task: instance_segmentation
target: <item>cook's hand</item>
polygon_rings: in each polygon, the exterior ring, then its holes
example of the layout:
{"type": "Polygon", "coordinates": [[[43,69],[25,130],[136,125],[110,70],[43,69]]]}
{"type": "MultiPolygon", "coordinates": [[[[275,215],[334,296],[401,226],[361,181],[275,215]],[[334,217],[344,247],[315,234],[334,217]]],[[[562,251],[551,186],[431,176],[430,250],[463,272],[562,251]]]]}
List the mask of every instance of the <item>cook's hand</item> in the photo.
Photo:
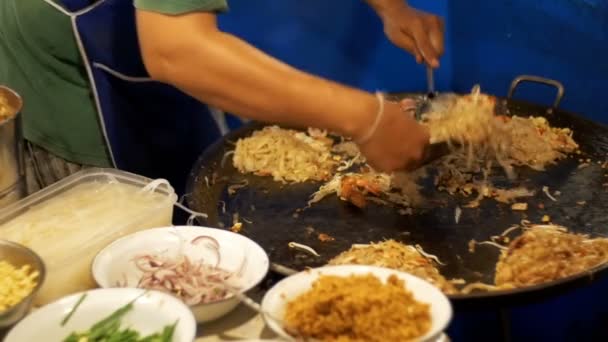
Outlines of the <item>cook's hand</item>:
{"type": "Polygon", "coordinates": [[[379,14],[384,24],[384,31],[389,40],[397,46],[404,49],[414,55],[418,63],[424,62],[428,65],[435,68],[439,67],[439,59],[444,51],[444,24],[440,17],[421,11],[415,9],[400,1],[400,5],[389,8],[379,14]]]}
{"type": "Polygon", "coordinates": [[[430,139],[428,130],[425,126],[421,125],[410,115],[404,113],[399,103],[386,101],[384,108],[385,112],[375,132],[368,141],[359,146],[362,152],[367,159],[368,163],[378,171],[389,172],[399,170],[412,170],[419,166],[423,158],[430,139]]]}

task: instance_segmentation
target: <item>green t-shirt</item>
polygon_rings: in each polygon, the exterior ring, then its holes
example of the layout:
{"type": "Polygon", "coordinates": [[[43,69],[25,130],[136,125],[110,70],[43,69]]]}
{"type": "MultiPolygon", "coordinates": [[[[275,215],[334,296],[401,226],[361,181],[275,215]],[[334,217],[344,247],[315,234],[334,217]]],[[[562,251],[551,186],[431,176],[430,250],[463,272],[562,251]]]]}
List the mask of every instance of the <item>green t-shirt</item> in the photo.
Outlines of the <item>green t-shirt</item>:
{"type": "MultiPolygon", "coordinates": [[[[23,118],[25,138],[70,162],[104,167],[111,165],[89,83],[88,77],[74,38],[70,21],[68,17],[42,0],[0,0],[0,84],[6,85],[18,92],[24,98],[23,118]]],[[[222,11],[227,9],[226,0],[134,0],[134,4],[137,8],[169,14],[178,14],[197,11],[222,11]]]]}

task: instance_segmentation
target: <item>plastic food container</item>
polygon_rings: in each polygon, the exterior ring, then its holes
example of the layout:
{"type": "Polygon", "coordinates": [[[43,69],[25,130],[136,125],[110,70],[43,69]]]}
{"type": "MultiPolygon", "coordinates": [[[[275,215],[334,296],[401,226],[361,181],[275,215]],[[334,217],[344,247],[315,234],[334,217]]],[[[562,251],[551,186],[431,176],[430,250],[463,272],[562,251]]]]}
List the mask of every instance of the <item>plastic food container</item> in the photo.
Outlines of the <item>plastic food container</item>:
{"type": "Polygon", "coordinates": [[[34,303],[36,307],[72,293],[94,288],[95,284],[90,271],[91,262],[97,253],[107,245],[118,238],[144,229],[171,225],[172,221],[173,206],[178,198],[173,189],[168,183],[154,182],[150,179],[133,174],[113,169],[90,168],[76,173],[38,192],[0,210],[0,238],[19,243],[31,248],[43,259],[47,272],[47,278],[34,303]]]}

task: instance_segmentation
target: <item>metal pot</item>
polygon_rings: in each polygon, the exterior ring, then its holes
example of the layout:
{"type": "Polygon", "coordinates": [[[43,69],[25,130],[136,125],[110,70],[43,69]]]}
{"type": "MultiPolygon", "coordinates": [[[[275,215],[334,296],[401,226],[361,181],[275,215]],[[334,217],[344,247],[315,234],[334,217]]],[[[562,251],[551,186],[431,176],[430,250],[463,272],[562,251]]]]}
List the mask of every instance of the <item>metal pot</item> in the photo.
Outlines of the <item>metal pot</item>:
{"type": "Polygon", "coordinates": [[[24,142],[22,128],[22,122],[20,113],[23,105],[21,97],[14,91],[4,86],[0,86],[0,98],[6,99],[10,110],[8,119],[0,120],[0,208],[1,208],[24,197],[26,193],[24,158],[24,142]]]}
{"type": "MultiPolygon", "coordinates": [[[[0,259],[5,261],[18,268],[28,264],[31,268],[31,271],[35,271],[39,273],[36,279],[36,285],[30,293],[17,304],[3,311],[0,311],[0,330],[11,326],[23,318],[31,309],[34,298],[40,290],[44,282],[46,275],[46,268],[44,263],[40,256],[30,249],[22,245],[9,241],[0,239],[0,259]]],[[[0,338],[2,338],[1,333],[0,338]]]]}

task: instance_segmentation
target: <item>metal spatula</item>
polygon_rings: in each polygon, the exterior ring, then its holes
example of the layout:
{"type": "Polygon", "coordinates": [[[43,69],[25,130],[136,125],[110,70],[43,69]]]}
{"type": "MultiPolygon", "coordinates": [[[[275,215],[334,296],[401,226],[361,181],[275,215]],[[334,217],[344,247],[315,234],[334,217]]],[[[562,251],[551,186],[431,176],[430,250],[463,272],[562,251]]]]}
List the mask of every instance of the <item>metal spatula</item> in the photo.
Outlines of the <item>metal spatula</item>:
{"type": "Polygon", "coordinates": [[[422,114],[429,110],[431,100],[435,98],[437,94],[435,90],[433,69],[430,67],[426,67],[427,85],[427,93],[423,97],[421,102],[417,108],[415,114],[416,120],[421,120],[422,114]]]}
{"type": "Polygon", "coordinates": [[[428,89],[427,98],[432,99],[435,95],[434,76],[434,72],[432,68],[427,66],[426,70],[427,78],[427,91],[428,89]]]}
{"type": "MultiPolygon", "coordinates": [[[[427,66],[426,70],[427,82],[427,93],[425,94],[421,103],[416,110],[416,119],[420,121],[422,114],[429,110],[432,101],[437,95],[434,83],[434,72],[432,68],[427,66]]],[[[450,153],[450,149],[446,142],[431,142],[431,144],[427,146],[421,166],[426,165],[450,153]]]]}

